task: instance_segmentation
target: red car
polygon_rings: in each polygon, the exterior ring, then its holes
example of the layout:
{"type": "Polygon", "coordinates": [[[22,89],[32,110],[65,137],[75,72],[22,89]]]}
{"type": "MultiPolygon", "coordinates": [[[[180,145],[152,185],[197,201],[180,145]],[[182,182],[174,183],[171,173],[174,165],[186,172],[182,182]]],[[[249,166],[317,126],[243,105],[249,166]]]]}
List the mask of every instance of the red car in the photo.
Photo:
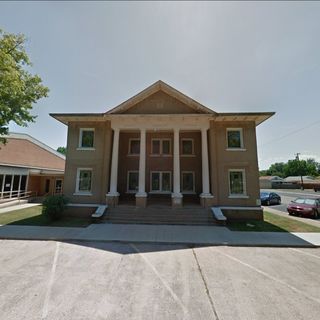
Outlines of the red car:
{"type": "Polygon", "coordinates": [[[290,215],[294,215],[310,217],[317,219],[320,215],[320,199],[304,198],[297,198],[289,204],[288,205],[287,210],[289,214],[290,215]]]}

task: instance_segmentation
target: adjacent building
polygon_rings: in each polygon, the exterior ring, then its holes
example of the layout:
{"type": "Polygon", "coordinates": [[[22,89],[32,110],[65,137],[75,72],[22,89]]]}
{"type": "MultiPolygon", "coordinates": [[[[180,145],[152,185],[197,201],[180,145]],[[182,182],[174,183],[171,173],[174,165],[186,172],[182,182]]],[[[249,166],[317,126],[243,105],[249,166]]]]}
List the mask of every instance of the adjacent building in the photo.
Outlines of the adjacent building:
{"type": "Polygon", "coordinates": [[[256,136],[256,127],[275,113],[271,112],[243,113],[218,113],[206,107],[163,82],[158,81],[133,97],[105,113],[51,114],[51,116],[68,126],[67,148],[64,193],[76,204],[108,203],[111,207],[124,203],[130,203],[140,207],[159,203],[179,207],[199,202],[203,207],[222,206],[238,209],[250,207],[260,208],[259,181],[256,136]]]}
{"type": "Polygon", "coordinates": [[[6,137],[7,141],[6,145],[1,144],[0,149],[0,199],[4,199],[9,198],[25,196],[29,194],[40,196],[51,194],[61,194],[63,191],[63,186],[65,163],[65,156],[59,153],[53,149],[29,135],[20,133],[11,133],[6,137]]]}

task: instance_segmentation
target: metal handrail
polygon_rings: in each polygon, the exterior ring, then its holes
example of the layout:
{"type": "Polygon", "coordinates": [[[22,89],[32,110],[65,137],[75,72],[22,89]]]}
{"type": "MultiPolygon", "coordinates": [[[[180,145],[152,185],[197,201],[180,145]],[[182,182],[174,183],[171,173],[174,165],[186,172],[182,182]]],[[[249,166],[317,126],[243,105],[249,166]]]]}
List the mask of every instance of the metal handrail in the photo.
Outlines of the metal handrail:
{"type": "Polygon", "coordinates": [[[0,193],[0,197],[1,201],[3,199],[9,200],[7,199],[19,199],[17,200],[28,198],[32,196],[37,196],[37,192],[35,191],[17,190],[13,190],[11,191],[7,191],[0,193]]]}

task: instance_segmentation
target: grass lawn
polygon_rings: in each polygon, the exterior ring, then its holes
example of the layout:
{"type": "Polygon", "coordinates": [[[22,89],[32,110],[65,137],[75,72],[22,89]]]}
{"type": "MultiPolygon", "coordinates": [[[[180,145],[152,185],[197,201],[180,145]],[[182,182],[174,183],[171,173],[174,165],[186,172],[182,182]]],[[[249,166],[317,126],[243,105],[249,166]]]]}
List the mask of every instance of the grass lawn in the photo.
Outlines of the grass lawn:
{"type": "Polygon", "coordinates": [[[308,224],[285,217],[280,216],[269,212],[264,212],[264,221],[252,221],[254,220],[243,222],[231,222],[227,224],[228,228],[233,231],[251,231],[272,232],[320,232],[320,227],[313,226],[308,224]]]}
{"type": "Polygon", "coordinates": [[[42,214],[42,205],[32,207],[23,209],[22,209],[0,214],[0,225],[22,225],[45,226],[70,227],[86,227],[91,223],[89,219],[82,218],[64,217],[57,221],[52,221],[46,216],[42,214]]]}

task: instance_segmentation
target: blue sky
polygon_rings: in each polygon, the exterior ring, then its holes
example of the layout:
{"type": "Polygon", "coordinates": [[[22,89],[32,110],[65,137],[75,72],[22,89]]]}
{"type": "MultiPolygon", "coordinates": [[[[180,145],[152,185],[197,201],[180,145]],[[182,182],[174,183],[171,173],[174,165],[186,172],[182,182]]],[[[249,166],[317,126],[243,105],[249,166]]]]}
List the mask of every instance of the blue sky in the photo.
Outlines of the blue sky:
{"type": "Polygon", "coordinates": [[[276,111],[276,115],[257,128],[258,150],[260,169],[265,169],[272,163],[293,159],[295,153],[300,152],[302,158],[313,157],[320,162],[320,150],[318,140],[320,136],[320,2],[72,2],[0,2],[0,28],[13,33],[24,33],[28,39],[26,48],[33,63],[33,72],[38,73],[50,90],[49,98],[41,99],[34,108],[34,114],[38,115],[37,121],[26,129],[10,124],[10,131],[27,133],[55,148],[66,145],[67,128],[49,116],[49,112],[103,112],[115,106],[160,79],[217,112],[249,112],[276,111]]]}

